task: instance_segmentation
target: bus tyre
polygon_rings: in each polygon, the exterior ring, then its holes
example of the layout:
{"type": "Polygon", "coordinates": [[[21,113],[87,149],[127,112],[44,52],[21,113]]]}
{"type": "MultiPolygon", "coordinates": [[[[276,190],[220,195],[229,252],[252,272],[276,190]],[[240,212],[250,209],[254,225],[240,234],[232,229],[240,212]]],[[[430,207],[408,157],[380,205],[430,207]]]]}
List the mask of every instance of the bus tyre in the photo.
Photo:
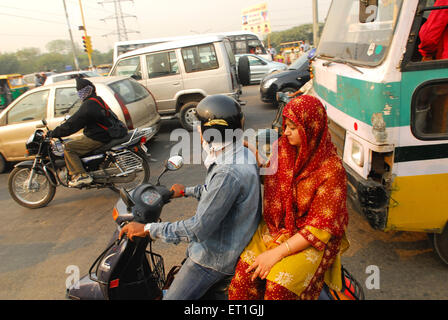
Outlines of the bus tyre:
{"type": "Polygon", "coordinates": [[[200,101],[187,101],[181,108],[179,114],[179,118],[180,122],[184,129],[191,131],[193,130],[194,122],[198,121],[195,114],[195,110],[199,102],[200,101]]]}
{"type": "Polygon", "coordinates": [[[247,56],[241,56],[238,62],[238,77],[240,81],[240,82],[243,86],[247,86],[250,85],[250,68],[249,61],[247,56]]]}
{"type": "Polygon", "coordinates": [[[431,238],[432,238],[434,247],[434,249],[441,259],[447,266],[448,264],[448,223],[447,223],[442,233],[438,234],[433,234],[431,238]]]}

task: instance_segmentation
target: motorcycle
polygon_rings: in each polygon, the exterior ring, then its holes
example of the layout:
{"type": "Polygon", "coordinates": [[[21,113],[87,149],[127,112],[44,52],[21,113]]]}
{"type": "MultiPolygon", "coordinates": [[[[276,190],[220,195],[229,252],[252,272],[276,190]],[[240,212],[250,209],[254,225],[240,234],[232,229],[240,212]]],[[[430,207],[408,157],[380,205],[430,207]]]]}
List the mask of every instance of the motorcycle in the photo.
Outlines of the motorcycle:
{"type": "Polygon", "coordinates": [[[31,209],[40,208],[49,204],[55,195],[56,187],[61,186],[71,188],[85,189],[98,188],[110,188],[117,191],[121,188],[131,189],[149,180],[150,176],[149,160],[146,154],[147,150],[146,143],[154,129],[148,128],[131,130],[124,138],[116,139],[80,158],[86,171],[94,180],[91,184],[72,187],[68,184],[70,179],[64,158],[64,139],[49,139],[42,128],[49,130],[46,120],[42,120],[42,125],[38,125],[35,132],[30,136],[26,143],[28,155],[35,155],[35,159],[21,162],[15,165],[8,178],[8,187],[11,197],[20,205],[31,209]]]}
{"type": "MultiPolygon", "coordinates": [[[[173,266],[166,277],[163,257],[152,250],[152,241],[147,237],[143,238],[135,237],[133,241],[129,241],[126,236],[118,238],[121,228],[129,222],[134,221],[144,224],[161,221],[160,216],[164,205],[170,202],[173,192],[160,184],[160,178],[165,172],[178,170],[183,164],[183,159],[179,156],[173,156],[165,164],[165,168],[159,176],[156,185],[149,184],[143,184],[134,189],[131,194],[125,190],[121,190],[120,197],[113,210],[113,218],[117,225],[117,229],[114,233],[106,249],[97,257],[86,275],[67,289],[66,295],[69,299],[80,300],[112,300],[139,299],[158,300],[162,299],[164,291],[169,288],[181,266],[173,266]]],[[[322,291],[320,299],[325,300],[364,300],[364,294],[361,286],[347,270],[342,268],[343,286],[342,291],[335,291],[325,285],[322,291]]],[[[202,299],[206,300],[227,297],[227,289],[230,279],[224,279],[211,288],[202,299]]]]}
{"type": "Polygon", "coordinates": [[[283,119],[282,114],[283,114],[283,110],[286,105],[293,97],[289,96],[289,94],[285,92],[277,92],[276,94],[276,98],[278,105],[278,107],[276,115],[272,123],[271,127],[278,132],[280,136],[282,132],[283,119]]]}

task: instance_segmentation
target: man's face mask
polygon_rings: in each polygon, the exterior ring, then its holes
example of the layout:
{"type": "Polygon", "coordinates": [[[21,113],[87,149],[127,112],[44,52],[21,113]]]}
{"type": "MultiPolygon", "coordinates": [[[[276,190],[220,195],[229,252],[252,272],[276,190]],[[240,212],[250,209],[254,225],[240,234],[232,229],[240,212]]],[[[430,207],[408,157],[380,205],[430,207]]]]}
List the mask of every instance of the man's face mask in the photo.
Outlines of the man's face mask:
{"type": "Polygon", "coordinates": [[[93,87],[89,85],[82,89],[78,91],[77,90],[78,97],[82,100],[83,100],[89,96],[90,96],[93,91],[93,87]]]}

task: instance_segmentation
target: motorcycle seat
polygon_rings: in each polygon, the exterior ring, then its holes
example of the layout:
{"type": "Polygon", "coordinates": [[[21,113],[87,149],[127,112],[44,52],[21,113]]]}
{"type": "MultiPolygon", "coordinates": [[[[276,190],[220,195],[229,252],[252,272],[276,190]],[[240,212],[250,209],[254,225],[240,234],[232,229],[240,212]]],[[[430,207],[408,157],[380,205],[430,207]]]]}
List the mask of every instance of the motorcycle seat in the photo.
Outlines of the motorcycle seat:
{"type": "Polygon", "coordinates": [[[116,139],[114,139],[100,147],[100,148],[94,150],[83,156],[84,157],[100,154],[101,154],[120,144],[124,143],[130,140],[134,132],[135,131],[129,131],[127,135],[122,138],[116,139]]]}

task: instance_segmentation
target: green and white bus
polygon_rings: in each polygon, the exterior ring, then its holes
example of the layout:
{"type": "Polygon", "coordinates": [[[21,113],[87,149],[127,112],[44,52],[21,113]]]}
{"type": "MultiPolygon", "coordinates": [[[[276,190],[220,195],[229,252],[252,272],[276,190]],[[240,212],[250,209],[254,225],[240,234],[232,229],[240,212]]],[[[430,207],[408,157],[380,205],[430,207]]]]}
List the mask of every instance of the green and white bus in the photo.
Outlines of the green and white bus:
{"type": "Polygon", "coordinates": [[[419,31],[431,12],[448,9],[444,7],[434,7],[434,0],[336,0],[331,6],[312,67],[313,79],[313,92],[325,105],[328,113],[330,130],[344,163],[348,176],[348,189],[350,197],[358,210],[365,216],[373,228],[386,231],[395,230],[425,232],[431,235],[436,251],[444,262],[448,263],[448,60],[423,61],[418,51],[419,31]]]}

